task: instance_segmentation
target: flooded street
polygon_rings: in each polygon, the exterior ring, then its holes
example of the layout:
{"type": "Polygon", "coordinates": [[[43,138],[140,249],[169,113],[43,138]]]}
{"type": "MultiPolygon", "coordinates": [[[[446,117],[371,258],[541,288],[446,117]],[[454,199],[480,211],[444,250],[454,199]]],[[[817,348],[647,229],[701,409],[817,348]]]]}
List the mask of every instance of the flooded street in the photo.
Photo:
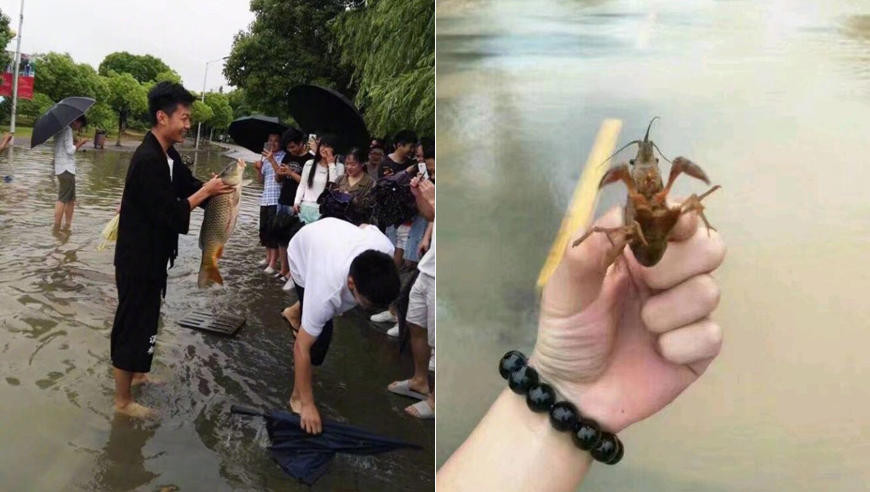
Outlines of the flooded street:
{"type": "MultiPolygon", "coordinates": [[[[438,4],[439,265],[438,467],[457,448],[505,385],[495,369],[500,356],[514,347],[530,354],[536,337],[537,295],[534,286],[602,120],[615,117],[624,121],[619,145],[642,136],[651,117],[660,116],[649,134],[667,158],[683,155],[698,163],[721,189],[705,200],[708,218],[724,237],[730,251],[717,275],[723,296],[715,317],[726,335],[722,352],[701,380],[664,411],[620,433],[627,452],[617,468],[594,466],[581,490],[697,491],[863,490],[870,481],[870,383],[870,316],[865,293],[870,283],[869,166],[864,162],[870,130],[870,4],[854,1],[591,1],[546,0],[539,2],[446,0],[438,4]]],[[[596,215],[625,200],[624,186],[612,185],[603,192],[596,215]]],[[[702,182],[681,176],[672,195],[683,196],[708,189],[702,182]]],[[[615,162],[634,157],[625,151],[615,162]]]]}
{"type": "MultiPolygon", "coordinates": [[[[220,264],[226,287],[201,292],[195,285],[201,257],[197,242],[203,211],[193,211],[189,235],[179,237],[179,258],[169,272],[168,291],[163,308],[153,372],[165,384],[136,391],[141,402],[160,411],[159,421],[137,423],[115,415],[112,408],[113,382],[110,371],[109,336],[117,301],[113,264],[114,247],[99,252],[100,232],[118,207],[131,153],[88,150],[77,155],[77,202],[71,235],[53,235],[51,230],[57,190],[49,145],[30,150],[15,148],[14,163],[0,155],[0,175],[11,176],[11,182],[0,182],[0,473],[0,481],[7,490],[205,490],[308,490],[277,467],[267,451],[268,440],[263,420],[229,415],[230,404],[237,403],[265,409],[284,407],[292,390],[292,342],[288,326],[278,317],[279,310],[294,300],[256,264],[265,255],[257,240],[260,183],[244,188],[239,219],[220,264]],[[175,323],[193,310],[219,311],[244,316],[248,321],[235,338],[223,338],[180,327],[175,323]]],[[[313,490],[428,490],[433,488],[434,427],[431,421],[420,422],[403,414],[409,401],[386,392],[386,384],[412,372],[410,353],[399,355],[397,343],[382,333],[387,327],[370,325],[364,314],[355,310],[338,319],[330,351],[323,366],[315,371],[314,390],[321,416],[422,445],[423,449],[366,456],[339,455],[313,490]]],[[[201,178],[218,171],[229,161],[217,151],[200,155],[195,174],[201,178]]]]}

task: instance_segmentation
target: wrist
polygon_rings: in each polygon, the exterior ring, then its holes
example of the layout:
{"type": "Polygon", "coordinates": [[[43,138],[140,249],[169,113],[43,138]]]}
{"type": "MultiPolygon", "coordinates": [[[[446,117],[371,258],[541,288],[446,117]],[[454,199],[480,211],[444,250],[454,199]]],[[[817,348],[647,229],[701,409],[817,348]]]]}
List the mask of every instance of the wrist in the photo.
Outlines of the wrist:
{"type": "Polygon", "coordinates": [[[437,478],[438,484],[452,490],[534,490],[542,492],[575,490],[587,472],[592,460],[589,453],[576,448],[564,433],[557,432],[549,423],[547,415],[530,412],[523,397],[505,389],[497,398],[477,427],[465,442],[442,467],[437,478]]]}
{"type": "MultiPolygon", "coordinates": [[[[538,371],[540,380],[552,386],[556,393],[558,400],[564,400],[574,404],[582,416],[598,423],[602,430],[616,434],[620,432],[632,423],[626,419],[614,392],[605,388],[592,381],[585,381],[581,379],[567,379],[562,375],[567,373],[558,369],[557,364],[551,364],[548,358],[539,353],[537,346],[529,358],[528,365],[538,371]]],[[[576,371],[570,371],[569,374],[576,374],[576,371]]]]}

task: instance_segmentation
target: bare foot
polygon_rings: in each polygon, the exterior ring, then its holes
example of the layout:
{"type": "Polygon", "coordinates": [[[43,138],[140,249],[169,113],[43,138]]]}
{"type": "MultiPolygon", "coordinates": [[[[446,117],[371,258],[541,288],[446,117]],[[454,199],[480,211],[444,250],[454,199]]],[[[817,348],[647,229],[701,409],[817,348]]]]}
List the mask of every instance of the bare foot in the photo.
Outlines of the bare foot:
{"type": "Polygon", "coordinates": [[[146,419],[153,418],[157,416],[156,412],[152,409],[141,405],[132,401],[122,406],[116,403],[115,408],[116,412],[133,418],[146,419]]]}
{"type": "Polygon", "coordinates": [[[298,332],[301,326],[301,314],[298,308],[298,303],[290,307],[286,308],[282,311],[282,316],[289,322],[294,333],[298,332]]]}
{"type": "Polygon", "coordinates": [[[425,419],[434,418],[434,403],[429,400],[425,400],[409,406],[403,410],[408,414],[419,419],[425,419]]]}
{"type": "Polygon", "coordinates": [[[300,415],[302,405],[300,400],[295,398],[291,396],[291,398],[288,402],[288,403],[289,408],[295,413],[300,415]]]}
{"type": "MultiPolygon", "coordinates": [[[[408,389],[414,391],[423,395],[428,396],[429,394],[428,382],[421,383],[415,382],[412,378],[408,383],[408,389]]],[[[404,383],[404,381],[394,381],[388,385],[388,390],[395,392],[394,389],[395,387],[404,383]]]]}
{"type": "Polygon", "coordinates": [[[131,384],[133,387],[145,384],[152,385],[161,385],[165,382],[158,378],[151,377],[150,375],[143,373],[137,373],[132,377],[131,384]]]}

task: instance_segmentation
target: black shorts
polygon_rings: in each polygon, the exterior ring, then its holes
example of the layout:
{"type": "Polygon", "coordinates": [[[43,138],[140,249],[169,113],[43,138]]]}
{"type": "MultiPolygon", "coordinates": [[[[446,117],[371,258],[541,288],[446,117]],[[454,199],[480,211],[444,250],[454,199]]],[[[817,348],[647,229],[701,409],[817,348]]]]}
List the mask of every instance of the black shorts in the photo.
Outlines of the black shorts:
{"type": "Polygon", "coordinates": [[[149,279],[116,271],[116,280],[119,302],[115,317],[111,334],[111,359],[114,367],[125,371],[145,373],[150,371],[156,339],[160,313],[161,295],[165,288],[165,280],[149,279]]]}
{"type": "Polygon", "coordinates": [[[261,206],[260,209],[259,232],[260,243],[267,248],[273,249],[279,247],[278,240],[274,236],[273,228],[274,218],[277,212],[277,205],[273,205],[269,206],[261,206]]]}
{"type": "MultiPolygon", "coordinates": [[[[312,365],[318,366],[322,364],[324,360],[332,338],[333,326],[332,319],[324,325],[320,334],[310,349],[310,356],[312,365]]],[[[300,316],[304,307],[304,288],[296,284],[295,288],[300,304],[300,316]]]]}

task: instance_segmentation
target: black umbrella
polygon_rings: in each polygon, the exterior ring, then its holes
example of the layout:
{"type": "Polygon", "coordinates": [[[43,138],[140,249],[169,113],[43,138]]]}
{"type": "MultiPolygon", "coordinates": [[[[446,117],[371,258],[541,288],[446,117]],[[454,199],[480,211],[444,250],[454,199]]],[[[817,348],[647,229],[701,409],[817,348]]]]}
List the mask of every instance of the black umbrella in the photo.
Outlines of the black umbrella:
{"type": "Polygon", "coordinates": [[[95,103],[94,99],[86,97],[68,97],[57,103],[38,119],[34,125],[31,140],[31,148],[43,143],[81,116],[95,103]]]}
{"type": "Polygon", "coordinates": [[[341,94],[334,90],[311,85],[299,85],[291,89],[288,94],[288,106],[290,113],[296,121],[300,125],[308,131],[320,134],[327,133],[337,135],[339,142],[339,147],[337,151],[341,153],[345,152],[352,146],[357,146],[368,149],[369,135],[363,118],[354,104],[341,94]]]}
{"type": "Polygon", "coordinates": [[[420,449],[420,446],[397,440],[378,436],[348,425],[327,421],[322,421],[322,433],[317,435],[307,434],[300,426],[300,416],[285,411],[275,410],[267,413],[241,406],[233,405],[230,413],[265,417],[267,429],[272,445],[269,447],[272,457],[284,471],[307,485],[311,485],[325,473],[328,464],[337,452],[364,455],[381,453],[402,448],[420,449]]]}
{"type": "Polygon", "coordinates": [[[258,154],[264,150],[264,144],[268,139],[269,134],[281,134],[289,127],[276,117],[259,115],[240,117],[233,121],[228,128],[228,132],[232,139],[239,145],[258,154]]]}

